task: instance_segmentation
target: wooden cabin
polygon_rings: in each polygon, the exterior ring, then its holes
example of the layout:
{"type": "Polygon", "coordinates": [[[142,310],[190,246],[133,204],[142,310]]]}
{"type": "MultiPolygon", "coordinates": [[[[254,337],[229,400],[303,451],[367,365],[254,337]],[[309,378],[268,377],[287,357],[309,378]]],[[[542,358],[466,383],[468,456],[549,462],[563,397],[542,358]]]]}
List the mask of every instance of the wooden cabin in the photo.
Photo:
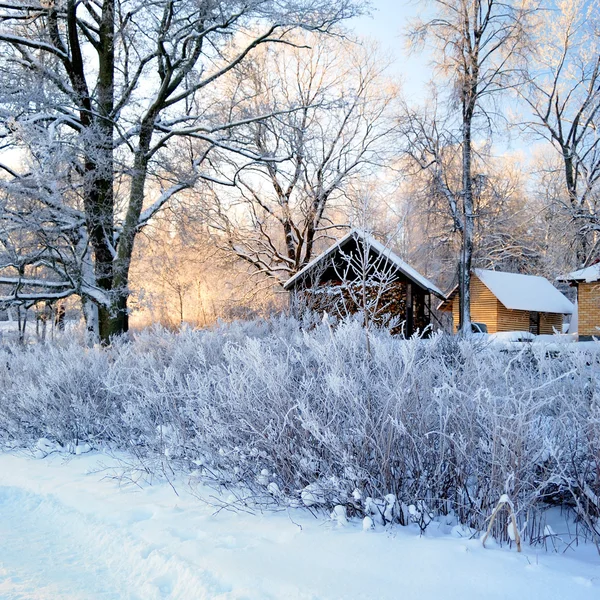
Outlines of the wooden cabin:
{"type": "Polygon", "coordinates": [[[284,284],[284,289],[290,292],[295,301],[301,307],[342,317],[363,310],[365,304],[354,300],[366,297],[368,302],[376,298],[375,321],[381,323],[395,316],[397,324],[392,332],[409,336],[418,331],[425,331],[435,318],[431,309],[431,295],[445,300],[443,292],[389,249],[364,231],[354,229],[309,263],[284,284]],[[361,295],[364,286],[365,296],[361,295]]]}
{"type": "MultiPolygon", "coordinates": [[[[487,325],[488,333],[515,331],[528,331],[536,335],[545,334],[562,333],[563,314],[572,314],[574,306],[567,298],[546,279],[542,277],[479,269],[475,269],[471,278],[471,321],[487,325]]],[[[457,286],[439,306],[439,310],[452,312],[454,332],[459,329],[459,298],[457,286]]]]}
{"type": "Polygon", "coordinates": [[[559,281],[567,282],[576,288],[577,292],[577,303],[576,312],[572,321],[573,327],[568,331],[578,332],[580,341],[590,340],[594,337],[600,337],[600,262],[587,267],[573,272],[559,278],[559,281]]]}

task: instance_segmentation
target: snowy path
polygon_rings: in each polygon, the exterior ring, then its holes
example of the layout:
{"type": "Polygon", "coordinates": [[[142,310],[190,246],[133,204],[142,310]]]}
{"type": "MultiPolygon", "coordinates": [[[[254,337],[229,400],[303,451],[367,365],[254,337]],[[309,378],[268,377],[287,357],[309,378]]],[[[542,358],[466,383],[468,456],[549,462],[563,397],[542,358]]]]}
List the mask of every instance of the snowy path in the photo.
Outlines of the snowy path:
{"type": "Polygon", "coordinates": [[[104,529],[88,523],[77,514],[63,508],[50,500],[12,488],[4,488],[0,502],[0,538],[2,542],[2,570],[0,574],[0,590],[10,591],[29,597],[80,598],[127,597],[127,589],[123,584],[123,565],[116,559],[123,556],[119,536],[113,531],[108,534],[104,529]]]}
{"type": "Polygon", "coordinates": [[[569,557],[528,550],[521,555],[509,550],[483,550],[478,541],[456,539],[451,537],[421,538],[406,528],[397,528],[392,532],[363,532],[355,525],[340,530],[298,511],[293,517],[302,529],[283,513],[267,516],[224,513],[215,516],[180,486],[178,498],[168,485],[158,485],[136,491],[120,489],[116,482],[105,479],[96,471],[99,461],[114,466],[114,460],[100,455],[79,457],[67,462],[58,456],[42,460],[0,454],[0,600],[175,599],[293,599],[304,600],[365,599],[380,600],[395,599],[510,598],[574,600],[600,598],[600,561],[590,548],[580,548],[569,557]]]}
{"type": "Polygon", "coordinates": [[[134,598],[144,599],[178,597],[185,598],[220,598],[225,589],[212,581],[210,577],[168,552],[158,552],[159,548],[129,534],[129,528],[153,516],[141,510],[130,510],[114,522],[99,522],[91,516],[57,502],[52,496],[40,495],[12,487],[0,487],[0,598],[63,599],[67,600],[134,598]]]}

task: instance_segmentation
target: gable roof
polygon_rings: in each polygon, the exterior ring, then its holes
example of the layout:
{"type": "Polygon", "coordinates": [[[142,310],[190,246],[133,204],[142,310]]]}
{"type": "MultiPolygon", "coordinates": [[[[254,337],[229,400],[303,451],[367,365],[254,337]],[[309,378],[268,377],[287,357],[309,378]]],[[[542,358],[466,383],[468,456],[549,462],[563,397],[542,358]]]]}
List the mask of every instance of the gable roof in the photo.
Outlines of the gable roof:
{"type": "Polygon", "coordinates": [[[571,282],[595,282],[600,281],[600,263],[596,263],[596,264],[574,271],[557,279],[560,281],[571,282]]]}
{"type": "MultiPolygon", "coordinates": [[[[472,271],[506,309],[563,314],[573,314],[575,307],[567,298],[544,277],[480,269],[476,269],[472,271]]],[[[451,304],[447,301],[438,305],[438,310],[451,310],[451,304]]],[[[448,295],[448,301],[458,292],[458,285],[448,295]]]]}
{"type": "Polygon", "coordinates": [[[475,274],[507,309],[521,310],[553,313],[572,314],[574,306],[567,298],[544,277],[479,269],[474,269],[475,274]]]}
{"type": "MultiPolygon", "coordinates": [[[[572,314],[575,306],[556,288],[544,277],[480,269],[474,269],[473,274],[477,276],[480,280],[507,309],[564,314],[572,314]]],[[[458,291],[458,285],[448,294],[448,299],[452,298],[458,291]]],[[[442,302],[437,309],[448,310],[448,302],[442,302]]]]}
{"type": "Polygon", "coordinates": [[[347,234],[310,262],[302,269],[288,280],[284,285],[284,289],[289,290],[305,276],[309,272],[324,261],[330,257],[337,251],[342,249],[346,243],[352,240],[362,240],[367,243],[369,247],[379,255],[384,257],[405,276],[413,282],[444,300],[445,296],[439,288],[400,258],[387,247],[376,240],[369,234],[359,229],[353,229],[347,234]]]}

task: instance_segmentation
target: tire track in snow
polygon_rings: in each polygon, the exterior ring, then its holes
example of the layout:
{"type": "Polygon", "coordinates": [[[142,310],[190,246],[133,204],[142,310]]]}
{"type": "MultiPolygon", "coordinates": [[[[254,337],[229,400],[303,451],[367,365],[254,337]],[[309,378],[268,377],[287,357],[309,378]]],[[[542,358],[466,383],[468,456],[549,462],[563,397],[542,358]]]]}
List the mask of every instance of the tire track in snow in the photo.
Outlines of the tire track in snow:
{"type": "MultiPolygon", "coordinates": [[[[209,573],[200,571],[164,550],[149,546],[130,535],[125,527],[100,522],[60,503],[52,496],[40,495],[12,487],[0,487],[0,599],[5,600],[155,600],[182,598],[199,598],[221,599],[232,598],[230,590],[209,573]]],[[[152,514],[130,515],[131,522],[152,518],[152,514]]]]}

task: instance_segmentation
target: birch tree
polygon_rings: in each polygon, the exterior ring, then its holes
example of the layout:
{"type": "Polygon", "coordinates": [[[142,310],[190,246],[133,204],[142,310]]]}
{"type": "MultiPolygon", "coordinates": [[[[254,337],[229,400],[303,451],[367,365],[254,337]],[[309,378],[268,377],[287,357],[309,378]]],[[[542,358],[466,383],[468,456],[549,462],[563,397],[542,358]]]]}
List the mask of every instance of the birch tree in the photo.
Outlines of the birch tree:
{"type": "Polygon", "coordinates": [[[204,176],[203,165],[213,148],[242,151],[228,144],[229,132],[238,125],[201,100],[220,79],[244,62],[259,46],[285,42],[289,33],[298,27],[323,32],[356,12],[351,0],[306,0],[275,2],[271,0],[80,0],[8,0],[0,5],[1,104],[0,131],[5,144],[22,151],[23,169],[14,158],[2,164],[3,186],[14,202],[32,206],[25,219],[20,208],[4,216],[0,230],[7,255],[0,283],[9,289],[1,301],[23,303],[26,295],[36,301],[76,294],[97,311],[100,338],[105,342],[128,329],[128,277],[136,235],[173,196],[204,176]],[[9,257],[15,232],[24,228],[41,244],[32,255],[9,257]],[[191,156],[177,156],[171,150],[174,139],[193,134],[202,142],[191,156]],[[34,278],[31,271],[42,268],[50,273],[48,277],[34,278]],[[149,199],[149,187],[159,191],[149,199]]]}
{"type": "MultiPolygon", "coordinates": [[[[470,278],[474,245],[475,208],[474,199],[477,182],[473,175],[473,161],[474,147],[478,140],[484,142],[488,139],[496,118],[494,98],[512,84],[517,65],[515,60],[520,53],[526,40],[526,26],[535,6],[528,0],[433,0],[427,3],[435,14],[430,20],[415,22],[410,31],[410,38],[413,44],[429,43],[434,53],[434,62],[442,78],[450,84],[450,96],[448,106],[451,118],[444,117],[444,123],[431,123],[422,129],[433,128],[433,140],[446,136],[443,146],[437,145],[437,149],[447,151],[452,144],[461,155],[461,170],[460,187],[454,190],[448,187],[443,171],[444,166],[439,153],[432,154],[430,163],[424,162],[422,167],[436,170],[441,193],[445,196],[456,228],[461,232],[462,240],[459,265],[460,329],[463,333],[470,332],[470,278]]],[[[408,129],[415,133],[422,127],[413,119],[408,129]]]]}
{"type": "Polygon", "coordinates": [[[576,222],[575,259],[581,265],[594,256],[594,236],[600,229],[600,136],[597,129],[600,124],[600,19],[597,6],[583,0],[556,0],[539,17],[536,40],[540,50],[530,57],[525,74],[525,84],[518,91],[531,111],[532,119],[526,121],[527,127],[552,144],[556,151],[562,167],[562,192],[555,199],[563,209],[563,214],[576,222]]]}
{"type": "MultiPolygon", "coordinates": [[[[460,206],[462,163],[458,146],[443,136],[433,125],[441,123],[433,110],[430,114],[431,120],[428,127],[423,115],[419,115],[412,123],[407,151],[410,155],[408,160],[402,162],[402,169],[406,175],[406,180],[396,194],[397,209],[403,213],[407,260],[423,272],[429,272],[439,284],[449,289],[456,285],[456,258],[460,253],[462,242],[461,222],[455,211],[449,210],[449,202],[460,206]]],[[[475,154],[472,166],[474,185],[474,209],[476,216],[473,234],[473,264],[478,267],[520,272],[538,271],[542,274],[553,273],[545,268],[546,247],[543,224],[548,215],[541,209],[539,199],[531,197],[528,174],[522,163],[509,155],[492,160],[475,154]]]]}

